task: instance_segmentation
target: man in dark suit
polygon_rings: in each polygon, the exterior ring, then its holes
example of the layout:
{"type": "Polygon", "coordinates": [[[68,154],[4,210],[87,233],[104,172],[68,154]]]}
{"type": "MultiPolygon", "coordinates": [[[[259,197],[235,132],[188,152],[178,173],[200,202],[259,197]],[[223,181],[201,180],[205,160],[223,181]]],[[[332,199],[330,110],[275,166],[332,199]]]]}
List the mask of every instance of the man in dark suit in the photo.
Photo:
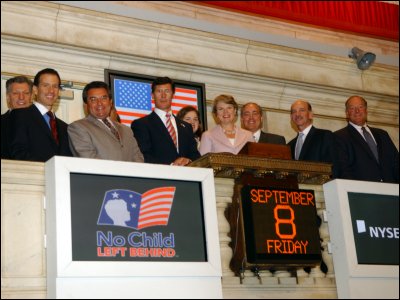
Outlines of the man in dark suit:
{"type": "Polygon", "coordinates": [[[67,131],[67,124],[61,120],[55,117],[51,111],[59,96],[59,92],[61,81],[58,72],[52,69],[43,69],[35,75],[34,82],[33,91],[36,97],[36,102],[29,107],[16,110],[12,110],[10,117],[10,135],[9,140],[10,144],[10,154],[12,159],[45,162],[54,155],[71,156],[67,131]]]}
{"type": "Polygon", "coordinates": [[[297,100],[291,106],[291,120],[295,125],[298,131],[297,137],[290,141],[288,144],[291,148],[292,158],[298,160],[324,162],[332,164],[332,177],[337,178],[337,157],[335,147],[335,137],[331,131],[317,128],[312,125],[313,114],[311,104],[305,101],[297,100]]]}
{"type": "Polygon", "coordinates": [[[29,107],[32,103],[32,94],[33,84],[31,80],[24,76],[19,76],[8,79],[6,82],[6,97],[7,103],[9,110],[5,113],[1,115],[1,159],[10,159],[8,134],[9,126],[9,119],[11,112],[11,110],[16,109],[29,107]]]}
{"type": "Polygon", "coordinates": [[[357,96],[350,96],[346,102],[346,116],[348,120],[348,125],[334,133],[336,135],[339,152],[339,178],[372,181],[394,183],[399,183],[399,153],[397,149],[386,131],[380,129],[367,126],[367,102],[363,97],[357,96]]]}
{"type": "Polygon", "coordinates": [[[163,164],[169,164],[183,166],[200,157],[200,154],[197,149],[197,144],[190,124],[174,117],[171,110],[172,99],[175,92],[175,86],[173,81],[167,77],[158,77],[152,84],[152,95],[155,102],[155,110],[147,116],[133,121],[131,125],[135,137],[144,156],[145,162],[163,164]]]}
{"type": "Polygon", "coordinates": [[[250,102],[245,104],[244,104],[241,110],[241,127],[251,132],[252,132],[256,142],[263,143],[267,143],[287,145],[284,137],[280,135],[269,133],[264,132],[261,130],[263,121],[262,110],[260,106],[255,103],[250,102]]]}

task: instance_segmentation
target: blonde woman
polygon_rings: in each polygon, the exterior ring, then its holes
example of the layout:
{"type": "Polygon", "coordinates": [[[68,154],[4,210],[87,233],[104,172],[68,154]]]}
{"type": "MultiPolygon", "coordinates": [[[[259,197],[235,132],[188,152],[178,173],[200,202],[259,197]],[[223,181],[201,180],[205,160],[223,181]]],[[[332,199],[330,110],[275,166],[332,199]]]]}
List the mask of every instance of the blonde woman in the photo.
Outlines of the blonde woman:
{"type": "Polygon", "coordinates": [[[226,152],[237,154],[247,142],[255,142],[254,138],[251,132],[236,126],[235,122],[236,122],[238,115],[238,106],[232,95],[219,95],[214,99],[213,110],[212,112],[217,125],[213,128],[203,133],[199,150],[201,155],[211,152],[213,153],[226,152]]]}

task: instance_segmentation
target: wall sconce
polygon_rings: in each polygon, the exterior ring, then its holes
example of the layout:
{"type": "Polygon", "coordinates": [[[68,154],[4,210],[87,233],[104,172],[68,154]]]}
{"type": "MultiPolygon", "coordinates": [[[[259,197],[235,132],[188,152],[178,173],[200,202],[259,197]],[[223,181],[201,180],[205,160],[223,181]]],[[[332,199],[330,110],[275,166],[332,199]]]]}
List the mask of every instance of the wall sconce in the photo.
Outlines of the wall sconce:
{"type": "Polygon", "coordinates": [[[350,52],[348,56],[356,60],[357,66],[360,70],[365,70],[369,68],[374,62],[376,58],[375,54],[371,52],[365,52],[360,49],[356,47],[353,47],[350,52]]]}

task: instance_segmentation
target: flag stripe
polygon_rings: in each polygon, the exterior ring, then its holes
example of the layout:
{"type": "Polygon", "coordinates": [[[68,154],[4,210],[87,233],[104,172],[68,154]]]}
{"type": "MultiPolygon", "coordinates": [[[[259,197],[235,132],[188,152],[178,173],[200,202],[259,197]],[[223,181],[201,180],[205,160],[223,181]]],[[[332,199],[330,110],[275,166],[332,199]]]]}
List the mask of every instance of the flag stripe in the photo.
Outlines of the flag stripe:
{"type": "Polygon", "coordinates": [[[143,222],[143,224],[140,224],[138,227],[138,229],[142,229],[142,228],[154,226],[159,225],[167,225],[168,223],[168,221],[162,220],[158,221],[148,222],[143,222]]]}
{"type": "Polygon", "coordinates": [[[169,212],[170,211],[170,207],[164,207],[160,206],[162,207],[157,206],[157,207],[155,210],[153,207],[145,208],[147,209],[142,209],[140,213],[141,215],[150,214],[154,212],[163,211],[169,212]]]}
{"type": "Polygon", "coordinates": [[[158,200],[155,200],[149,203],[143,204],[142,204],[141,208],[144,209],[142,208],[147,208],[154,207],[160,205],[167,205],[167,203],[170,207],[172,204],[172,198],[171,200],[163,201],[162,202],[158,200]]]}

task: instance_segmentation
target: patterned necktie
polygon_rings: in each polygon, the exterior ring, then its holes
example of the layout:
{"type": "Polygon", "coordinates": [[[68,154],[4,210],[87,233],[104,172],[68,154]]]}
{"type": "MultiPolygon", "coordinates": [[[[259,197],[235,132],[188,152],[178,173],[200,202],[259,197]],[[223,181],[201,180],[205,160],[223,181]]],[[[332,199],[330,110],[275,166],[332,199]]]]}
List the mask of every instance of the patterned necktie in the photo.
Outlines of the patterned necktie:
{"type": "Polygon", "coordinates": [[[116,137],[119,142],[120,140],[120,136],[118,132],[114,126],[109,122],[107,118],[106,118],[104,119],[103,120],[104,124],[109,128],[112,134],[116,137]]]}
{"type": "Polygon", "coordinates": [[[177,138],[175,129],[172,124],[171,119],[171,115],[172,114],[168,113],[166,115],[166,126],[169,133],[174,143],[175,147],[177,147],[177,138]]]}
{"type": "Polygon", "coordinates": [[[48,111],[46,114],[48,115],[50,119],[49,120],[51,132],[53,137],[57,144],[59,143],[58,134],[57,130],[56,121],[54,115],[51,111],[48,111]]]}
{"type": "Polygon", "coordinates": [[[304,133],[300,132],[298,137],[295,149],[295,159],[298,160],[300,155],[301,149],[303,145],[303,139],[304,133]]]}
{"type": "Polygon", "coordinates": [[[365,127],[362,127],[362,131],[365,139],[368,145],[376,159],[379,163],[379,160],[377,146],[374,141],[371,135],[366,129],[365,127]]]}

